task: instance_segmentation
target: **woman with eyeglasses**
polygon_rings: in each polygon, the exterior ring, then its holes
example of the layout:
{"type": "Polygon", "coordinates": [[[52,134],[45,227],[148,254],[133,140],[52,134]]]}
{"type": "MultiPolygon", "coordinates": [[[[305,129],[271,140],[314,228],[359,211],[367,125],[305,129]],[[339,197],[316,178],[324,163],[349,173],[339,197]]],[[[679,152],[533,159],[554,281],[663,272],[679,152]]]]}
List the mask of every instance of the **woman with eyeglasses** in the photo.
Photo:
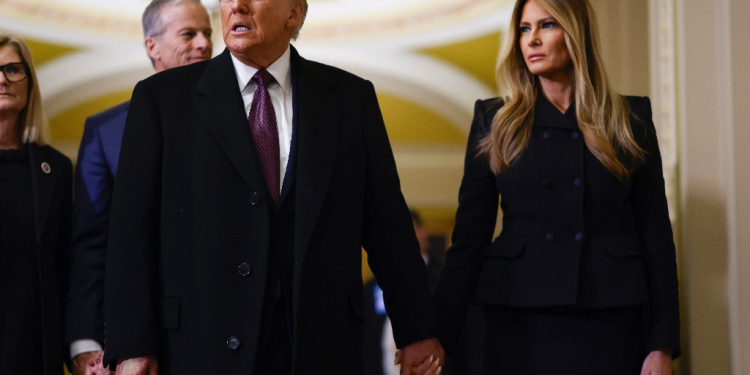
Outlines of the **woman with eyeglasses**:
{"type": "Polygon", "coordinates": [[[67,283],[72,197],[72,165],[69,159],[45,143],[47,124],[42,112],[39,87],[28,47],[22,40],[16,37],[0,34],[0,375],[43,375],[63,374],[64,352],[62,333],[62,304],[67,283]]]}

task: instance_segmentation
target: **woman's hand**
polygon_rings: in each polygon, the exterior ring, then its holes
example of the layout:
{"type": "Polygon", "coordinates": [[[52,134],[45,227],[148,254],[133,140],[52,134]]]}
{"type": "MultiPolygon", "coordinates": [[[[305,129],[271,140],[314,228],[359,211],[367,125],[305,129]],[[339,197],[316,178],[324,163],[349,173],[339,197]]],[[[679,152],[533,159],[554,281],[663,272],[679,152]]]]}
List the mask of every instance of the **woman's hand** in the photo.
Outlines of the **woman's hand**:
{"type": "Polygon", "coordinates": [[[673,349],[669,348],[662,349],[658,349],[651,352],[644,361],[641,373],[641,375],[671,375],[671,366],[673,349]]]}
{"type": "Polygon", "coordinates": [[[144,357],[140,357],[125,359],[118,359],[116,371],[116,375],[158,375],[158,363],[156,357],[152,356],[148,356],[144,357]]]}
{"type": "MultiPolygon", "coordinates": [[[[409,368],[402,366],[400,373],[410,375],[440,375],[442,372],[442,368],[440,359],[433,356],[431,356],[418,366],[409,368]]],[[[395,358],[395,365],[401,365],[401,350],[397,350],[395,358]]]]}

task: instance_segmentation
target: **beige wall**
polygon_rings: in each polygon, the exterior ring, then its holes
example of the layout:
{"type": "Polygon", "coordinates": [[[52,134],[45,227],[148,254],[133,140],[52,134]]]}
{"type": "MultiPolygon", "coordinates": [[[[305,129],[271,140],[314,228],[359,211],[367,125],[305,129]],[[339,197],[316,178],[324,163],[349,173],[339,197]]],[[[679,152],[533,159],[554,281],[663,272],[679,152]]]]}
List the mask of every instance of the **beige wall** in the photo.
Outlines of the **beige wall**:
{"type": "Polygon", "coordinates": [[[733,130],[730,138],[734,144],[731,158],[734,164],[731,174],[734,180],[732,184],[734,189],[734,208],[730,218],[734,223],[730,231],[730,244],[735,255],[729,262],[735,273],[737,287],[732,292],[730,300],[737,300],[733,303],[734,315],[732,322],[737,328],[732,341],[734,374],[750,374],[750,146],[750,74],[750,25],[747,21],[750,16],[750,1],[741,1],[733,0],[729,5],[729,11],[731,27],[731,72],[732,120],[733,130]]]}
{"type": "Polygon", "coordinates": [[[670,201],[680,252],[685,356],[677,368],[679,374],[710,375],[750,375],[750,43],[747,38],[750,34],[750,0],[591,0],[599,18],[605,63],[615,88],[623,94],[651,96],[665,164],[665,174],[672,195],[670,201]]]}
{"type": "Polygon", "coordinates": [[[684,0],[676,2],[679,85],[678,105],[680,109],[679,125],[681,140],[682,239],[684,254],[684,301],[686,309],[689,347],[689,370],[691,374],[750,374],[750,235],[750,146],[750,128],[748,121],[750,114],[750,64],[750,47],[746,39],[750,32],[746,21],[750,15],[750,5],[747,0],[684,0]]]}
{"type": "Polygon", "coordinates": [[[590,0],[595,9],[600,31],[602,51],[605,65],[611,82],[617,91],[625,95],[647,96],[650,92],[649,61],[649,45],[648,0],[628,0],[624,1],[600,0],[590,0]]]}

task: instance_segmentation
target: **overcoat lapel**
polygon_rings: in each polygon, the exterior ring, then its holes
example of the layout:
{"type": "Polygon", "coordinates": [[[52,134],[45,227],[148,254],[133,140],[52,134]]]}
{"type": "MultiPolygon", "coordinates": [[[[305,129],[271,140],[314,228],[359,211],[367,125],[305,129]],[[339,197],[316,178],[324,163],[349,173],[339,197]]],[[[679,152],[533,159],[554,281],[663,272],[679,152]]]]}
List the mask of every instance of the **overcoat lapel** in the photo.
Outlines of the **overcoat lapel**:
{"type": "Polygon", "coordinates": [[[295,188],[296,199],[295,224],[295,254],[294,285],[295,294],[294,307],[296,313],[301,268],[305,252],[309,244],[326,196],[335,163],[337,139],[339,125],[340,105],[339,99],[331,90],[333,84],[324,71],[300,57],[296,50],[292,48],[291,64],[293,73],[296,77],[294,91],[295,121],[298,117],[298,134],[296,148],[296,166],[297,174],[295,188]]]}
{"type": "Polygon", "coordinates": [[[31,174],[35,208],[35,231],[37,244],[40,244],[53,201],[56,182],[56,168],[61,168],[62,166],[49,164],[47,157],[42,148],[33,143],[27,143],[26,147],[28,151],[31,174]]]}
{"type": "Polygon", "coordinates": [[[197,101],[197,111],[202,121],[216,139],[240,174],[249,185],[263,196],[266,202],[273,202],[271,198],[266,185],[259,173],[259,167],[247,118],[244,112],[244,106],[229,51],[225,50],[222,54],[213,59],[207,67],[196,89],[197,101]]]}

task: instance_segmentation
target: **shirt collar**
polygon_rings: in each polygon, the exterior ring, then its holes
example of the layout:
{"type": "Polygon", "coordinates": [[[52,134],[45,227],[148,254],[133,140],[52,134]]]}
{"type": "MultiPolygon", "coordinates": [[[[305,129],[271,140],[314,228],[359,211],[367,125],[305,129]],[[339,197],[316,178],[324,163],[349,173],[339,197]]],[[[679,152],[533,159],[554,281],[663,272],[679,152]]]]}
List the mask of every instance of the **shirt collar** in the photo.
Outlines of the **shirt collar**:
{"type": "MultiPolygon", "coordinates": [[[[290,67],[291,49],[290,44],[284,53],[266,69],[274,78],[281,87],[285,94],[289,94],[291,91],[291,71],[290,67]]],[[[259,69],[246,65],[230,53],[238,81],[240,92],[244,91],[245,87],[250,83],[253,77],[259,69]]]]}

